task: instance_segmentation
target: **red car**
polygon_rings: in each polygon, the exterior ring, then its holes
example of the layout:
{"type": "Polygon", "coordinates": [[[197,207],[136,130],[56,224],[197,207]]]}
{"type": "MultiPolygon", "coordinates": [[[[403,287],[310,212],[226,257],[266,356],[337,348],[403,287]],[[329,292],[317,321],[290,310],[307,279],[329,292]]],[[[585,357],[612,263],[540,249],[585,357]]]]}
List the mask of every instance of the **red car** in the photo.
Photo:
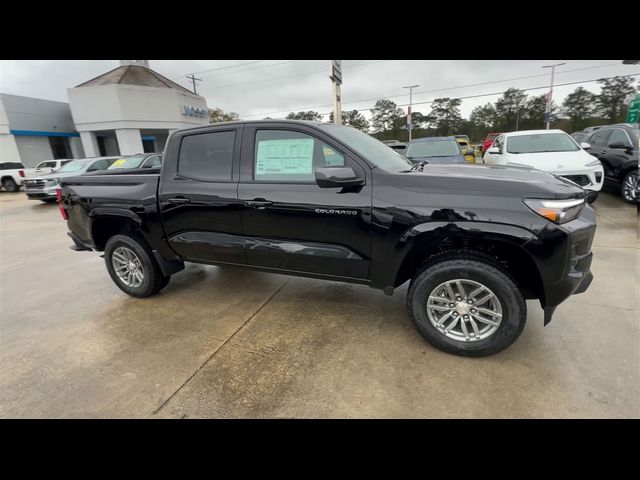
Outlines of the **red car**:
{"type": "Polygon", "coordinates": [[[482,152],[483,154],[490,148],[494,141],[496,137],[500,135],[503,132],[500,132],[496,133],[489,133],[483,143],[482,152]]]}

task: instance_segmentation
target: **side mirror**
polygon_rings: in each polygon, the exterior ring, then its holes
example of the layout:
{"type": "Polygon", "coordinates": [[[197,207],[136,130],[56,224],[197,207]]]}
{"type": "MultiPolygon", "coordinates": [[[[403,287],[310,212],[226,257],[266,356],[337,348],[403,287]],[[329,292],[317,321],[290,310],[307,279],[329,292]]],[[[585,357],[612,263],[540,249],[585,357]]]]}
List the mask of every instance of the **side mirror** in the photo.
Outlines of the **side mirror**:
{"type": "Polygon", "coordinates": [[[591,146],[589,143],[585,142],[581,142],[580,145],[580,147],[584,149],[588,149],[592,147],[591,146]]]}
{"type": "Polygon", "coordinates": [[[488,149],[487,152],[488,153],[492,155],[498,155],[502,153],[498,147],[492,147],[488,149]]]}
{"type": "Polygon", "coordinates": [[[364,185],[364,180],[358,177],[351,167],[325,167],[316,169],[315,174],[316,182],[320,188],[351,187],[364,185]]]}
{"type": "Polygon", "coordinates": [[[613,143],[608,146],[609,148],[618,149],[632,149],[632,146],[628,144],[620,143],[613,143]]]}

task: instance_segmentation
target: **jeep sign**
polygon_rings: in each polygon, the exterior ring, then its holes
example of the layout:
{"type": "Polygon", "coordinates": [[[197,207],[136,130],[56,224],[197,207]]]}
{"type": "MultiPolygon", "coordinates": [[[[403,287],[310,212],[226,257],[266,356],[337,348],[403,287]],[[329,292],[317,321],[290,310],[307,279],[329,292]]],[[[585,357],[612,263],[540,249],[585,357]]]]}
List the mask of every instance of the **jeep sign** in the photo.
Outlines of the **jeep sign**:
{"type": "Polygon", "coordinates": [[[195,107],[193,106],[183,105],[182,111],[183,115],[193,116],[198,117],[206,117],[208,116],[208,112],[206,108],[195,107]]]}

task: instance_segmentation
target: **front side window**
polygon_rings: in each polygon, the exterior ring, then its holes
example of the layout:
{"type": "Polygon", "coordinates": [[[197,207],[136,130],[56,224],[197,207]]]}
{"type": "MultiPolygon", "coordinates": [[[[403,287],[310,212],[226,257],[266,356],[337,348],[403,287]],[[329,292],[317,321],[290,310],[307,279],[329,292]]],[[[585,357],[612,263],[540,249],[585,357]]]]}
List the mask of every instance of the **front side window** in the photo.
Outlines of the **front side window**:
{"type": "Polygon", "coordinates": [[[265,181],[300,182],[315,182],[315,169],[325,167],[340,167],[345,165],[344,156],[331,147],[305,133],[283,130],[257,130],[256,135],[254,162],[254,179],[265,181]]]}
{"type": "Polygon", "coordinates": [[[549,152],[563,152],[578,151],[579,148],[571,137],[564,133],[546,133],[542,134],[537,134],[519,135],[507,138],[507,152],[514,154],[538,153],[549,152]]]}
{"type": "Polygon", "coordinates": [[[182,139],[178,164],[178,173],[185,176],[206,181],[231,180],[235,137],[235,131],[220,131],[186,136],[182,139]]]}
{"type": "Polygon", "coordinates": [[[134,155],[134,156],[118,159],[112,163],[109,168],[110,170],[123,169],[134,169],[140,167],[141,164],[145,157],[142,155],[134,155]]]}
{"type": "Polygon", "coordinates": [[[630,144],[629,139],[625,131],[624,131],[620,129],[614,129],[609,140],[609,145],[617,144],[628,145],[630,144]]]}

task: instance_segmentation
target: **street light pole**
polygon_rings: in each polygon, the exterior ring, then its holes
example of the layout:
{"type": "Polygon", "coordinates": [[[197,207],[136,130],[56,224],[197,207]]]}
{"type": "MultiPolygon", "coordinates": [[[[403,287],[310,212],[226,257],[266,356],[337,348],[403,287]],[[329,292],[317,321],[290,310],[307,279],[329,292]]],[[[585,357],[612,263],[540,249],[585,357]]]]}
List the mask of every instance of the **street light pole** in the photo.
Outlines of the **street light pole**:
{"type": "Polygon", "coordinates": [[[410,98],[408,110],[407,120],[408,130],[409,131],[408,138],[410,143],[412,136],[412,89],[421,86],[419,85],[414,85],[410,86],[405,86],[401,88],[408,88],[410,92],[410,98]]]}
{"type": "Polygon", "coordinates": [[[567,64],[564,62],[562,63],[546,65],[541,68],[551,68],[551,80],[550,89],[547,100],[547,104],[545,113],[546,121],[546,129],[548,130],[550,126],[550,114],[552,97],[555,71],[555,67],[567,64]]]}

